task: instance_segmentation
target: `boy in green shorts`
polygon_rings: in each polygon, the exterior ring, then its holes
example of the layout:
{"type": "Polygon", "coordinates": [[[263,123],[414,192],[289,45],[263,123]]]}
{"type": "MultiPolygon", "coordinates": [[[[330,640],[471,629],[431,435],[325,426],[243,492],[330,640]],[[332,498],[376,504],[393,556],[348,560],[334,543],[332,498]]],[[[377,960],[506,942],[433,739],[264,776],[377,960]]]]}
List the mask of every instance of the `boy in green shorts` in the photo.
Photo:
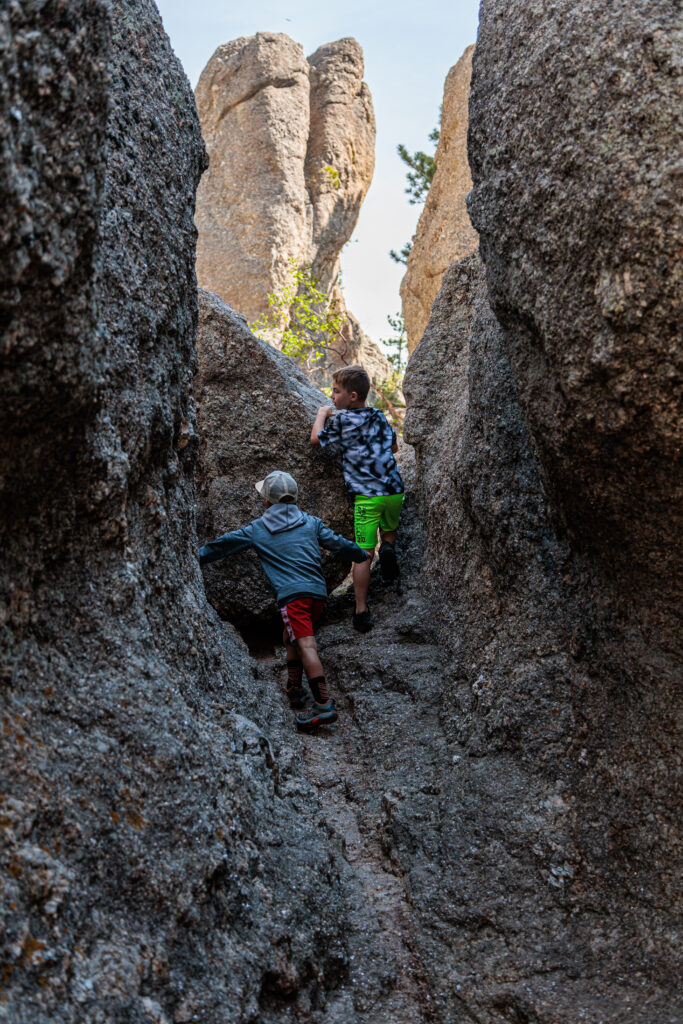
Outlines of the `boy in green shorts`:
{"type": "MultiPolygon", "coordinates": [[[[334,407],[322,406],[317,413],[310,439],[312,444],[340,453],[347,489],[355,498],[354,526],[356,543],[372,557],[376,544],[378,527],[381,535],[379,558],[383,579],[392,580],[399,576],[395,548],[396,535],[404,493],[404,486],[393,454],[398,447],[395,433],[381,411],[365,405],[370,386],[369,376],[362,367],[355,365],[341,368],[333,376],[332,396],[334,407]]],[[[365,634],[373,625],[367,603],[371,557],[367,561],[353,565],[353,579],[356,604],[352,626],[365,634]]]]}

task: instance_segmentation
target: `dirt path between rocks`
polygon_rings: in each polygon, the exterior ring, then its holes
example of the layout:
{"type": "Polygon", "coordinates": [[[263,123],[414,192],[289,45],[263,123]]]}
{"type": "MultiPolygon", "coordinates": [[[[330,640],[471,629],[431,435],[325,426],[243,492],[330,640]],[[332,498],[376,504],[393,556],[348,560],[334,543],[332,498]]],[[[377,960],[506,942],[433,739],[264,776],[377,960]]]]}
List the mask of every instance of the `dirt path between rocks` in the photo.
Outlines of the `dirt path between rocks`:
{"type": "MultiPolygon", "coordinates": [[[[351,963],[350,975],[338,1000],[332,991],[325,1024],[431,1024],[442,1020],[435,1007],[416,938],[409,874],[394,853],[391,833],[393,812],[402,800],[430,789],[430,760],[441,746],[434,734],[443,735],[438,716],[437,692],[441,671],[437,648],[424,637],[424,613],[417,596],[398,587],[386,591],[380,585],[372,606],[377,626],[364,637],[351,629],[350,609],[334,601],[318,637],[319,648],[339,717],[338,725],[301,738],[307,776],[317,788],[328,825],[339,838],[344,860],[343,878],[348,914],[345,928],[351,963]]],[[[272,662],[273,673],[282,676],[282,662],[272,662]]]]}

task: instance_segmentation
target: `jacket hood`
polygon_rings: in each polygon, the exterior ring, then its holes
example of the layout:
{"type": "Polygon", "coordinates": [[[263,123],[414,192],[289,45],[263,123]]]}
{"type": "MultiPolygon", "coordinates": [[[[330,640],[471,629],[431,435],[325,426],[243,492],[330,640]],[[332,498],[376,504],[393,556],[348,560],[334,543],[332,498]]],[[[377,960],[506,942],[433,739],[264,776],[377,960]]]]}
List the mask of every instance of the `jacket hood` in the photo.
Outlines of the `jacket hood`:
{"type": "Polygon", "coordinates": [[[305,518],[304,513],[300,511],[296,505],[289,503],[277,503],[267,508],[262,517],[262,521],[270,533],[279,533],[293,528],[304,522],[305,518]]]}

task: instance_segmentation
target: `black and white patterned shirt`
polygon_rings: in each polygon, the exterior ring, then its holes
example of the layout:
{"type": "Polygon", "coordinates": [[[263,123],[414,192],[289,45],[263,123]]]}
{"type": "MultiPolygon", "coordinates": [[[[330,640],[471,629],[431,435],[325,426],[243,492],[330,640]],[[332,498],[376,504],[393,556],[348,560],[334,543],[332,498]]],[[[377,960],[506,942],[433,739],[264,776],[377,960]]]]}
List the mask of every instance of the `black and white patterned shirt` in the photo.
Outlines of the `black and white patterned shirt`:
{"type": "Polygon", "coordinates": [[[382,412],[374,407],[365,407],[341,410],[333,417],[327,420],[327,424],[318,436],[320,446],[330,452],[341,453],[343,471],[347,489],[352,495],[377,496],[403,493],[404,487],[391,447],[396,443],[396,435],[382,412]]]}

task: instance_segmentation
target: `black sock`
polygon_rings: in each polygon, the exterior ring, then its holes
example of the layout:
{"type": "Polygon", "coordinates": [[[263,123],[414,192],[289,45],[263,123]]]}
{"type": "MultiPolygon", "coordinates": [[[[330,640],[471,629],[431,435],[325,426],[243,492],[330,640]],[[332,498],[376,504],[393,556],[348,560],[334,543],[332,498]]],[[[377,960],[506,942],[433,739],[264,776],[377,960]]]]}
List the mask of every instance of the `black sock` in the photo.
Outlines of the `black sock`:
{"type": "Polygon", "coordinates": [[[317,704],[326,704],[329,699],[329,695],[324,675],[308,680],[310,689],[317,704]]]}
{"type": "Polygon", "coordinates": [[[294,687],[300,687],[302,682],[303,672],[303,665],[300,659],[287,660],[287,668],[288,676],[287,689],[294,687]]]}

